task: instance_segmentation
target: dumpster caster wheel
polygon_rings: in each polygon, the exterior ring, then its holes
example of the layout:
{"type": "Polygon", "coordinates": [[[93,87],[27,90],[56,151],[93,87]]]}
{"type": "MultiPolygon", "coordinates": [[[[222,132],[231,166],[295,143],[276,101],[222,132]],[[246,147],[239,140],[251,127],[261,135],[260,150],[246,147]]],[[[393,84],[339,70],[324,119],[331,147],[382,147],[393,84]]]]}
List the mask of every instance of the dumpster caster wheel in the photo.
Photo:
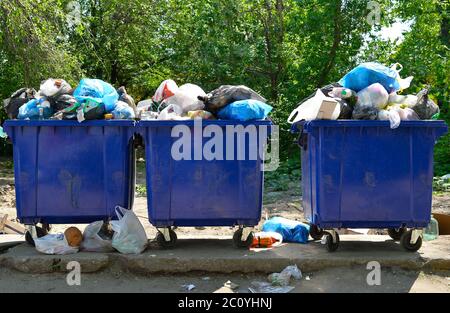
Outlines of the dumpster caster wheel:
{"type": "MultiPolygon", "coordinates": [[[[45,228],[44,228],[36,226],[35,225],[37,237],[40,238],[46,236],[48,233],[47,227],[45,228]]],[[[34,247],[35,247],[35,243],[33,238],[30,232],[28,230],[25,234],[25,239],[27,243],[34,247]]]]}
{"type": "Polygon", "coordinates": [[[339,234],[337,233],[335,233],[336,242],[333,242],[333,238],[332,234],[325,232],[325,242],[326,248],[328,252],[334,252],[338,249],[340,242],[339,234]]]}
{"type": "Polygon", "coordinates": [[[321,240],[325,233],[325,232],[316,225],[310,225],[310,231],[309,233],[312,238],[317,241],[317,240],[321,240]]]}
{"type": "Polygon", "coordinates": [[[175,232],[171,229],[169,231],[170,241],[166,241],[164,234],[160,232],[157,233],[156,240],[159,246],[163,248],[174,248],[176,244],[177,240],[177,236],[175,232]]]}
{"type": "Polygon", "coordinates": [[[411,240],[413,233],[414,230],[408,230],[410,231],[406,231],[401,237],[401,241],[400,242],[403,248],[408,251],[412,252],[416,252],[417,251],[421,248],[422,244],[422,238],[420,235],[417,239],[416,243],[412,244],[411,241],[411,240]]]}
{"type": "Polygon", "coordinates": [[[234,245],[238,248],[250,248],[251,244],[252,245],[254,237],[254,233],[252,232],[250,232],[248,236],[246,241],[242,241],[243,229],[244,228],[240,228],[234,233],[233,238],[234,245]]]}
{"type": "Polygon", "coordinates": [[[403,228],[396,229],[390,228],[392,229],[388,229],[388,233],[391,238],[395,241],[400,241],[402,236],[407,230],[406,228],[402,227],[403,228]]]}

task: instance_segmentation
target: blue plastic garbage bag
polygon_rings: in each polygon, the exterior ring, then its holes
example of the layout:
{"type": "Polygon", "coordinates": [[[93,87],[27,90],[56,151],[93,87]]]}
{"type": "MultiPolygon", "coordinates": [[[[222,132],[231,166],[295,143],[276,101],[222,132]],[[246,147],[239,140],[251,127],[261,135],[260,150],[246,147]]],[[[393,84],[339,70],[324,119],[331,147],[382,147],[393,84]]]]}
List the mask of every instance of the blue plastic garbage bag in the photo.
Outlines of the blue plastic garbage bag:
{"type": "Polygon", "coordinates": [[[282,235],[284,242],[307,243],[308,242],[310,226],[306,224],[299,222],[290,220],[280,217],[275,217],[266,221],[263,226],[262,231],[265,232],[276,232],[282,235]]]}
{"type": "Polygon", "coordinates": [[[230,104],[225,107],[218,112],[218,116],[220,119],[233,120],[244,121],[261,119],[265,119],[272,110],[273,108],[269,105],[260,101],[256,100],[244,100],[240,101],[237,101],[230,104]]]}
{"type": "Polygon", "coordinates": [[[51,117],[54,113],[49,101],[44,98],[38,99],[33,99],[22,105],[19,109],[18,119],[22,120],[27,119],[34,120],[42,118],[43,119],[47,119],[51,117]],[[42,111],[42,116],[40,115],[42,111]]]}
{"type": "Polygon", "coordinates": [[[107,112],[112,112],[114,109],[119,98],[119,95],[116,90],[113,86],[101,80],[97,79],[82,79],[77,87],[74,92],[73,95],[78,102],[82,103],[89,99],[104,104],[107,112]]]}
{"type": "Polygon", "coordinates": [[[7,134],[6,134],[1,126],[0,127],[0,138],[4,138],[3,139],[7,138],[7,134]]]}
{"type": "Polygon", "coordinates": [[[339,81],[339,84],[356,92],[358,92],[366,88],[375,83],[379,83],[390,93],[400,90],[399,75],[397,71],[375,62],[370,62],[368,63],[362,63],[347,74],[339,81]]]}
{"type": "Polygon", "coordinates": [[[120,101],[118,101],[116,106],[114,110],[111,112],[113,115],[114,119],[134,119],[135,117],[135,113],[133,109],[127,103],[120,101]]]}

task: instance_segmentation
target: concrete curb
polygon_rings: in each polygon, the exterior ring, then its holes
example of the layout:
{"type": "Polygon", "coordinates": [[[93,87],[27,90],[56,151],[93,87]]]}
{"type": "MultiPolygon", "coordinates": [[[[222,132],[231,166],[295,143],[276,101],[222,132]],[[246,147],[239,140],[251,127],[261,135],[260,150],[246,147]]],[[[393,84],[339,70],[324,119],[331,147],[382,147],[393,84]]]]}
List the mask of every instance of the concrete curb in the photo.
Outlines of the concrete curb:
{"type": "Polygon", "coordinates": [[[147,274],[163,273],[172,274],[192,272],[229,273],[266,273],[279,272],[288,265],[297,264],[300,269],[305,272],[312,272],[329,268],[365,266],[372,261],[378,261],[382,267],[396,267],[408,270],[446,271],[450,270],[450,236],[442,237],[438,240],[425,243],[422,249],[417,253],[407,253],[398,244],[382,236],[343,236],[340,249],[335,253],[329,253],[317,242],[306,245],[289,244],[270,250],[257,252],[237,249],[233,247],[231,240],[200,240],[194,239],[180,240],[178,248],[171,250],[160,250],[152,244],[145,253],[138,255],[122,255],[118,253],[107,254],[91,253],[80,253],[72,255],[61,256],[41,255],[35,249],[25,244],[14,247],[0,256],[0,265],[22,272],[37,274],[60,272],[67,272],[67,264],[71,261],[76,261],[80,263],[82,272],[91,273],[114,267],[138,274],[147,274]]]}

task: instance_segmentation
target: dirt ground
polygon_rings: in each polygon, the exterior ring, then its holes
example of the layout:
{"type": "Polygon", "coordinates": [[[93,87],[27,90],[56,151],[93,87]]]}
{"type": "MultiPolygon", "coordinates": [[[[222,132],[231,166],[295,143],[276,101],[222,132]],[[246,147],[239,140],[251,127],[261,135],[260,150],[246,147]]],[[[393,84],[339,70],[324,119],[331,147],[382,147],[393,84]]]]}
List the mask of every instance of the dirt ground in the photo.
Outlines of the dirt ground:
{"type": "MultiPolygon", "coordinates": [[[[175,293],[209,293],[219,291],[230,293],[230,289],[221,289],[225,282],[230,281],[240,286],[233,292],[238,293],[250,293],[248,288],[252,286],[252,282],[262,282],[267,281],[267,275],[246,275],[236,274],[226,275],[194,273],[185,275],[170,276],[164,275],[140,276],[119,271],[111,270],[93,274],[82,274],[80,286],[67,286],[65,274],[29,275],[0,268],[0,293],[35,292],[53,293],[60,292],[68,293],[79,292],[125,292],[162,293],[166,292],[175,293]],[[196,287],[188,292],[183,285],[191,285],[196,287]]],[[[323,293],[327,292],[346,293],[385,293],[389,292],[396,293],[450,293],[450,277],[447,272],[438,274],[419,272],[412,272],[395,269],[384,269],[381,273],[381,286],[368,286],[367,281],[368,271],[363,267],[356,268],[335,268],[312,273],[303,273],[303,278],[298,281],[292,281],[290,285],[296,288],[291,293],[323,293]]]]}

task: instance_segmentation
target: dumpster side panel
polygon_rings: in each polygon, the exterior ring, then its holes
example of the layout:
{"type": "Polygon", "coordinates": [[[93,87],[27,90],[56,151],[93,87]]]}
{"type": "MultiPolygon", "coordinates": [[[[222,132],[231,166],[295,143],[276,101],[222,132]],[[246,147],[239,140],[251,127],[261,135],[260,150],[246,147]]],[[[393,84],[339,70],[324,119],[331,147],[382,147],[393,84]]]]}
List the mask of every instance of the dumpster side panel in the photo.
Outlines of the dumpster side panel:
{"type": "Polygon", "coordinates": [[[128,126],[102,122],[90,122],[81,124],[63,121],[58,125],[51,121],[12,121],[10,129],[14,134],[14,151],[16,178],[17,205],[18,217],[23,223],[30,224],[41,222],[52,224],[71,223],[88,223],[98,220],[114,217],[114,207],[119,205],[130,209],[132,202],[130,188],[134,188],[129,178],[132,173],[130,148],[132,135],[133,121],[128,126]]]}
{"type": "MultiPolygon", "coordinates": [[[[145,137],[147,160],[147,180],[149,215],[151,221],[156,227],[177,226],[231,226],[237,224],[244,224],[248,226],[256,225],[260,220],[262,205],[263,181],[262,162],[257,153],[250,158],[249,145],[258,141],[257,127],[253,127],[254,132],[248,133],[241,137],[233,133],[229,135],[226,130],[227,124],[204,125],[198,129],[190,123],[180,122],[165,123],[151,122],[141,122],[141,132],[145,137]],[[206,152],[216,152],[220,145],[224,150],[218,152],[219,159],[211,160],[206,158],[206,152]],[[214,126],[214,134],[208,137],[203,137],[201,132],[210,126],[214,126]],[[183,152],[187,159],[179,160],[173,158],[172,149],[176,152],[183,152]],[[184,140],[180,129],[193,135],[184,140]],[[171,136],[175,126],[177,131],[171,136]],[[186,143],[180,148],[181,141],[186,143]],[[227,155],[233,158],[227,161],[227,155]],[[250,136],[257,136],[250,140],[250,136]],[[237,159],[240,155],[243,159],[237,159]]],[[[258,144],[253,147],[257,151],[258,144]]]]}
{"type": "Polygon", "coordinates": [[[339,228],[343,227],[362,228],[373,228],[424,227],[429,223],[431,212],[433,168],[433,150],[435,142],[448,128],[441,122],[403,122],[400,128],[391,131],[388,123],[373,121],[315,121],[305,125],[309,136],[307,150],[302,152],[303,200],[306,218],[312,223],[324,228],[339,228]]]}

